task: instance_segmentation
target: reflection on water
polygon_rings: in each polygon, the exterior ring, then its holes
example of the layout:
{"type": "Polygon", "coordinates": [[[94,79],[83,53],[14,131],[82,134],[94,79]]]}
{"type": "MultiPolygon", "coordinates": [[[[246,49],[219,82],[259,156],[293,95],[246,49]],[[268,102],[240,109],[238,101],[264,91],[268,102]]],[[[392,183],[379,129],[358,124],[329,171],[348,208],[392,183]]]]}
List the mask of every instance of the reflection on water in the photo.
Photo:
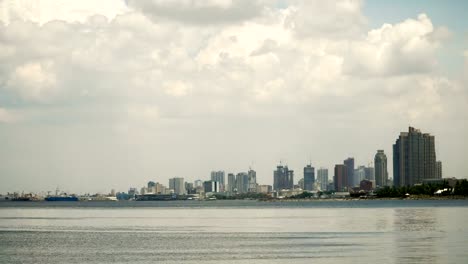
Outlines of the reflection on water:
{"type": "Polygon", "coordinates": [[[152,208],[0,208],[0,263],[155,263],[282,263],[289,261],[296,263],[367,263],[371,262],[388,263],[468,263],[468,230],[465,222],[468,217],[468,207],[401,207],[323,208],[298,208],[294,205],[290,208],[152,208]]]}
{"type": "Polygon", "coordinates": [[[397,261],[399,263],[446,263],[446,261],[442,261],[440,252],[438,252],[438,248],[443,244],[446,233],[442,232],[440,228],[445,228],[438,221],[438,210],[434,210],[425,208],[406,208],[402,209],[395,209],[394,211],[395,240],[394,244],[397,261]]]}

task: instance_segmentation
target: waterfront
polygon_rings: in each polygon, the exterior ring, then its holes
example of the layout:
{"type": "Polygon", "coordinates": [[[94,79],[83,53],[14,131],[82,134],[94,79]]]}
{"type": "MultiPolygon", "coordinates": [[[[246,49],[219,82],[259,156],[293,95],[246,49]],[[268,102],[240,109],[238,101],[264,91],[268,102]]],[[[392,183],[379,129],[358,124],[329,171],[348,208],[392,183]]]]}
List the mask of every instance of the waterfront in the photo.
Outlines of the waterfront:
{"type": "Polygon", "coordinates": [[[468,241],[468,201],[399,201],[336,201],[300,203],[272,203],[252,201],[177,202],[123,203],[102,202],[94,203],[16,203],[20,208],[7,206],[15,203],[0,203],[0,263],[6,263],[172,263],[283,263],[288,260],[297,263],[349,263],[377,261],[385,263],[465,263],[468,259],[467,247],[468,241]]]}

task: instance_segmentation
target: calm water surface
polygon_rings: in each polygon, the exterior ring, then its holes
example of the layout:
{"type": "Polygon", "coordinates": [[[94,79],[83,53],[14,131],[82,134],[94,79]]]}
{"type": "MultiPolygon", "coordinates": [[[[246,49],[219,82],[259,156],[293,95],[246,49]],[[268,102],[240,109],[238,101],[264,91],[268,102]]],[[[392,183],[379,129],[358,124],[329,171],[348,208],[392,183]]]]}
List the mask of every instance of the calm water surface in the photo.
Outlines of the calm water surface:
{"type": "Polygon", "coordinates": [[[0,203],[0,263],[208,263],[368,263],[372,262],[387,263],[468,263],[468,201],[370,201],[336,202],[274,203],[248,201],[207,202],[93,203],[0,203]]]}

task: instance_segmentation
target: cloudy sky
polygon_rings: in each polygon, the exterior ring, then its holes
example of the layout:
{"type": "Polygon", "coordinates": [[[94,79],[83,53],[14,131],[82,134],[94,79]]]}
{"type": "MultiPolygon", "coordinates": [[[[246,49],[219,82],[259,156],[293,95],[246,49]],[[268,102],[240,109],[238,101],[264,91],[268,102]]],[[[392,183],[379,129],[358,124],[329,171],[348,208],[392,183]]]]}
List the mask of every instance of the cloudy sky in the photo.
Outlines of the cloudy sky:
{"type": "Polygon", "coordinates": [[[378,149],[384,149],[389,159],[389,171],[392,176],[392,145],[399,134],[411,125],[436,136],[436,157],[443,162],[444,177],[467,178],[468,120],[468,21],[465,13],[468,8],[467,1],[307,1],[155,0],[151,1],[87,0],[0,0],[0,192],[53,190],[57,187],[65,191],[84,192],[107,192],[112,188],[123,191],[132,186],[141,187],[150,179],[166,184],[169,177],[183,177],[187,180],[207,179],[211,170],[245,171],[251,166],[258,172],[258,183],[272,184],[272,172],[280,159],[296,171],[295,181],[302,177],[302,167],[310,161],[316,167],[328,167],[332,177],[333,166],[348,157],[355,157],[357,165],[369,165],[378,149]]]}

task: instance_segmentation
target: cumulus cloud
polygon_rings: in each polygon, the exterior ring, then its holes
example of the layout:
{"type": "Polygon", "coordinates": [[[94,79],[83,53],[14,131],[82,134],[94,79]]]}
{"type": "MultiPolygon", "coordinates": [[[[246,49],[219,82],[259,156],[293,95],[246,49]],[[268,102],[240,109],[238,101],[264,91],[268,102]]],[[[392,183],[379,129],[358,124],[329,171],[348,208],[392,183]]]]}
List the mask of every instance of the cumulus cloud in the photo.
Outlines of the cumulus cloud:
{"type": "MultiPolygon", "coordinates": [[[[214,144],[233,150],[233,157],[242,157],[249,146],[271,153],[270,159],[281,158],[282,150],[298,148],[290,153],[304,153],[309,151],[301,147],[306,142],[323,137],[322,141],[309,145],[310,149],[331,148],[340,155],[341,142],[334,140],[342,137],[341,131],[349,131],[349,137],[360,138],[367,129],[379,134],[383,128],[406,126],[410,122],[427,124],[436,119],[447,123],[464,117],[461,113],[466,112],[465,87],[437,71],[437,50],[452,33],[449,29],[433,25],[430,17],[424,14],[395,23],[368,30],[360,1],[340,1],[331,3],[323,1],[288,2],[280,8],[267,1],[156,1],[130,1],[128,10],[118,8],[107,14],[94,6],[87,6],[81,14],[66,20],[58,13],[39,16],[40,12],[30,16],[24,9],[14,7],[1,20],[9,22],[0,26],[0,120],[5,127],[14,121],[34,127],[35,123],[54,124],[58,134],[67,135],[77,127],[89,134],[100,134],[112,147],[129,141],[141,147],[141,159],[148,161],[146,175],[154,175],[152,156],[177,158],[185,152],[188,161],[207,145],[214,144]],[[172,149],[182,141],[188,149],[172,149]],[[323,142],[336,142],[337,146],[319,145],[323,142]],[[26,14],[20,19],[11,19],[19,14],[26,14]],[[277,150],[278,141],[286,142],[277,150]]],[[[355,141],[347,149],[359,149],[366,144],[374,152],[374,142],[355,141]]],[[[227,164],[221,155],[202,154],[206,160],[227,164]]],[[[333,157],[328,157],[326,162],[333,163],[333,157]]],[[[264,182],[269,182],[270,176],[265,176],[264,182]]],[[[273,159],[264,163],[272,166],[273,159]]],[[[172,173],[171,167],[163,173],[172,173]]],[[[137,168],[142,164],[131,164],[137,168]]]]}
{"type": "Polygon", "coordinates": [[[429,72],[436,66],[435,52],[439,45],[441,40],[446,38],[446,34],[436,32],[429,17],[425,14],[420,14],[417,19],[408,19],[400,23],[394,25],[388,24],[384,24],[381,28],[372,30],[367,35],[366,39],[362,41],[354,41],[350,42],[349,53],[345,58],[345,70],[351,74],[363,75],[367,74],[384,75],[399,75],[429,72]]]}
{"type": "Polygon", "coordinates": [[[173,21],[188,23],[199,24],[226,23],[240,21],[252,18],[260,14],[262,10],[259,1],[253,0],[214,0],[202,1],[180,0],[150,0],[144,1],[132,0],[128,2],[129,6],[145,14],[157,22],[166,19],[173,21]]]}

